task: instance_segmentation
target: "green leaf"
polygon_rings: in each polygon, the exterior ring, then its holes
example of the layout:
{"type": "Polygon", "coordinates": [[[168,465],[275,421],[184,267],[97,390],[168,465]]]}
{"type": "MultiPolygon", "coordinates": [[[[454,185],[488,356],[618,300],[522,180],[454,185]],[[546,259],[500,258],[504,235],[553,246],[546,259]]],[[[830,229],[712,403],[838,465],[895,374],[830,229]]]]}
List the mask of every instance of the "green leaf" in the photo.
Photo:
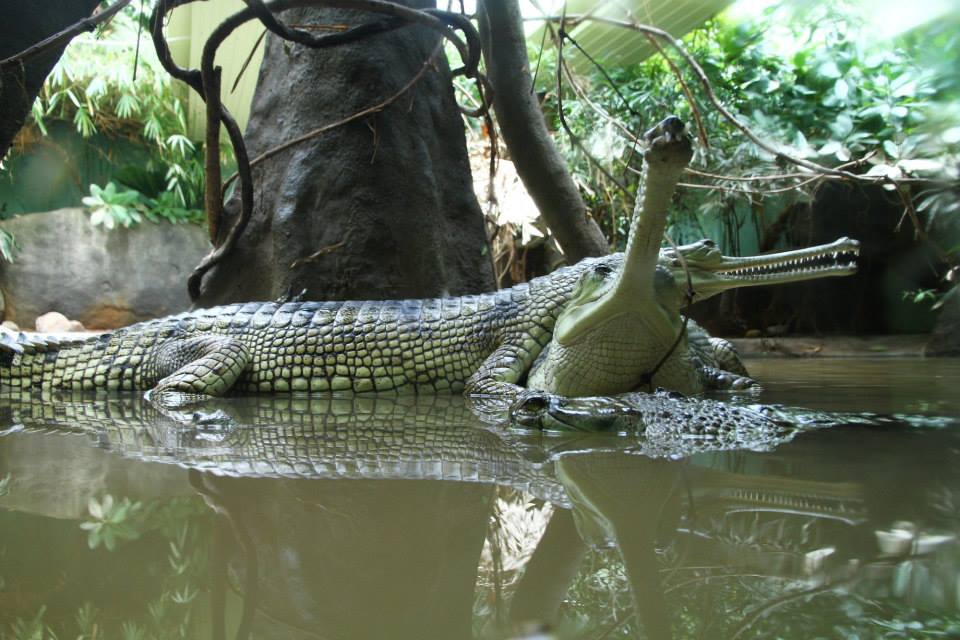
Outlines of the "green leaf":
{"type": "Polygon", "coordinates": [[[91,497],[88,501],[88,513],[93,517],[97,519],[102,519],[104,516],[104,509],[102,504],[95,499],[96,498],[91,497]]]}
{"type": "Polygon", "coordinates": [[[889,116],[891,109],[890,105],[885,103],[881,103],[859,110],[858,115],[864,119],[873,117],[886,118],[889,116]]]}
{"type": "Polygon", "coordinates": [[[96,128],[95,124],[90,116],[90,113],[86,107],[80,106],[77,110],[74,116],[74,123],[78,132],[82,137],[87,138],[96,133],[96,128]]]}
{"type": "Polygon", "coordinates": [[[893,141],[889,140],[883,140],[882,147],[887,156],[892,159],[897,159],[900,155],[900,151],[897,145],[893,141]]]}
{"type": "Polygon", "coordinates": [[[833,90],[834,94],[838,99],[845,102],[849,94],[849,87],[846,81],[842,78],[838,78],[835,83],[833,90]]]}
{"type": "Polygon", "coordinates": [[[830,128],[833,135],[839,140],[844,140],[853,131],[854,123],[851,117],[845,113],[839,113],[830,128]]]}
{"type": "Polygon", "coordinates": [[[66,95],[76,108],[80,108],[81,104],[72,89],[67,89],[63,92],[66,95]]]}
{"type": "Polygon", "coordinates": [[[139,113],[140,111],[140,103],[136,96],[131,94],[123,94],[118,100],[115,109],[118,116],[122,118],[130,118],[139,113]]]}
{"type": "Polygon", "coordinates": [[[817,153],[822,156],[829,156],[834,154],[841,149],[841,145],[838,141],[834,140],[830,140],[817,150],[817,153]]]}
{"type": "Polygon", "coordinates": [[[7,231],[0,229],[0,255],[9,263],[13,263],[15,258],[16,253],[20,250],[20,246],[15,237],[7,231]]]}
{"type": "Polygon", "coordinates": [[[942,172],[945,168],[943,163],[937,160],[919,158],[914,159],[903,159],[897,162],[897,166],[907,173],[937,173],[942,172]]]}
{"type": "Polygon", "coordinates": [[[827,60],[817,68],[817,73],[824,78],[832,79],[841,77],[842,73],[834,60],[827,60]]]}

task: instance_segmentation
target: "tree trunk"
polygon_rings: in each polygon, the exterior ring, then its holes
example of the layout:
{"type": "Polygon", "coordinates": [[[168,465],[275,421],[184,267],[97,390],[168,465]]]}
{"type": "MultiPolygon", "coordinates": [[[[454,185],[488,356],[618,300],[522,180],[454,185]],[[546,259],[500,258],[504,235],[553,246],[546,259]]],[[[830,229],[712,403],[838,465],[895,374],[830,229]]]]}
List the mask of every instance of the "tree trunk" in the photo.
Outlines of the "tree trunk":
{"type": "MultiPolygon", "coordinates": [[[[272,299],[307,289],[306,299],[373,299],[455,295],[491,289],[493,278],[482,214],[474,195],[461,117],[454,98],[448,65],[442,53],[417,84],[385,110],[337,128],[283,152],[254,167],[255,205],[250,223],[232,252],[206,275],[198,306],[245,300],[272,299]]],[[[418,73],[437,45],[438,35],[422,27],[408,26],[352,44],[316,51],[269,36],[245,138],[251,158],[290,139],[358,112],[395,94],[418,73]]],[[[296,9],[279,15],[287,24],[358,24],[371,16],[342,10],[296,9]]],[[[240,212],[236,197],[227,206],[220,241],[240,212]]]]}
{"type": "MultiPolygon", "coordinates": [[[[38,3],[19,0],[1,0],[0,5],[3,16],[3,25],[0,29],[0,59],[5,59],[22,51],[42,40],[91,15],[100,0],[45,0],[39,8],[38,3]]],[[[46,52],[0,74],[0,160],[5,156],[16,135],[22,127],[47,76],[63,53],[64,46],[46,52]]]]}
{"type": "Polygon", "coordinates": [[[483,0],[480,29],[488,75],[494,92],[494,108],[502,134],[520,178],[570,263],[588,256],[604,255],[609,252],[608,243],[595,221],[587,216],[586,207],[562,157],[554,145],[532,86],[522,20],[517,0],[483,0]]]}

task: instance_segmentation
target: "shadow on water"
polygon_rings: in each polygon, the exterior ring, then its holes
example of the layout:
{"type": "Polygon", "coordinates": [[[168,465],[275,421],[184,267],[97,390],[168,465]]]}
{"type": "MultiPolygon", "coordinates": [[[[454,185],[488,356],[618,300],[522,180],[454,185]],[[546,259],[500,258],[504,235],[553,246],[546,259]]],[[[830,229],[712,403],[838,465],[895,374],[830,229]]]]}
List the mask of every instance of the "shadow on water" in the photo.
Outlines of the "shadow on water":
{"type": "MultiPolygon", "coordinates": [[[[698,441],[679,459],[649,456],[667,450],[636,437],[593,435],[550,436],[501,430],[479,421],[462,399],[450,397],[233,397],[205,410],[230,418],[183,426],[135,397],[0,397],[0,597],[0,638],[41,637],[47,627],[60,637],[185,638],[663,638],[960,637],[960,509],[960,431],[945,421],[886,420],[883,426],[848,425],[805,432],[763,452],[698,441]]],[[[801,372],[772,385],[770,399],[817,406],[818,394],[797,391],[816,376],[801,372]]],[[[858,403],[855,387],[844,402],[824,399],[819,407],[852,412],[877,406],[858,403]]],[[[920,408],[916,385],[912,395],[882,406],[892,414],[920,408]]],[[[927,408],[954,401],[932,393],[927,408]]]]}

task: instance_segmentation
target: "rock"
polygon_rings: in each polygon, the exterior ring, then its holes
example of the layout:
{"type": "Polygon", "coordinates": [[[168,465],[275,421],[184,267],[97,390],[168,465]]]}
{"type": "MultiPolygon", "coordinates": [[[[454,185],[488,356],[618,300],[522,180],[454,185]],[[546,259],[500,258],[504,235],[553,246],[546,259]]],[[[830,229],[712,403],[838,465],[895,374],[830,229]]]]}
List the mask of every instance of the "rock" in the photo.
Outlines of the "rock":
{"type": "Polygon", "coordinates": [[[780,324],[776,325],[771,325],[767,327],[765,331],[768,336],[782,336],[786,335],[789,331],[789,327],[784,324],[780,324]]]}
{"type": "Polygon", "coordinates": [[[749,338],[753,339],[762,337],[763,334],[761,330],[757,329],[751,329],[746,331],[744,335],[745,338],[749,338]]]}
{"type": "Polygon", "coordinates": [[[5,320],[7,321],[2,322],[2,326],[7,329],[13,331],[20,331],[19,326],[14,322],[10,320],[5,320]]]}
{"type": "Polygon", "coordinates": [[[46,333],[55,333],[81,331],[85,331],[86,329],[83,324],[77,321],[69,319],[61,313],[53,311],[43,314],[36,319],[35,328],[37,332],[46,333]]]}
{"type": "Polygon", "coordinates": [[[89,329],[109,329],[186,310],[191,306],[186,290],[186,277],[209,250],[209,242],[203,229],[195,225],[144,222],[135,228],[107,230],[90,224],[89,217],[81,208],[71,208],[21,216],[1,222],[3,229],[14,234],[22,248],[14,264],[0,264],[0,286],[5,297],[5,318],[23,326],[33,326],[37,317],[53,309],[80,322],[89,329]]]}
{"type": "Polygon", "coordinates": [[[960,356],[960,286],[955,286],[944,296],[941,307],[941,311],[934,328],[924,348],[924,356],[960,356]]]}

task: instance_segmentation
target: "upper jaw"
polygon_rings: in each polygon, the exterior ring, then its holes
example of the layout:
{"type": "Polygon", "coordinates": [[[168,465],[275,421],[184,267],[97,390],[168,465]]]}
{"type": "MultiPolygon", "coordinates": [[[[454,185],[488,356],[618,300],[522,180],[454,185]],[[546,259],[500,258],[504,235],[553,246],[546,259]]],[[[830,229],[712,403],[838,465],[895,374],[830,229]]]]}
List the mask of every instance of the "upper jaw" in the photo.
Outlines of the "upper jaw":
{"type": "Polygon", "coordinates": [[[845,237],[828,244],[784,252],[751,257],[735,258],[725,257],[719,266],[710,270],[718,276],[740,280],[764,282],[768,281],[773,282],[803,280],[836,275],[849,275],[856,272],[857,267],[854,260],[859,255],[860,242],[845,237]]]}
{"type": "MultiPolygon", "coordinates": [[[[857,271],[856,258],[859,254],[860,245],[858,241],[844,237],[828,244],[785,252],[749,257],[724,257],[715,265],[697,265],[692,274],[696,299],[702,299],[731,288],[777,284],[816,279],[826,277],[852,275],[857,271]]],[[[677,281],[682,284],[685,278],[681,270],[677,281]]]]}

